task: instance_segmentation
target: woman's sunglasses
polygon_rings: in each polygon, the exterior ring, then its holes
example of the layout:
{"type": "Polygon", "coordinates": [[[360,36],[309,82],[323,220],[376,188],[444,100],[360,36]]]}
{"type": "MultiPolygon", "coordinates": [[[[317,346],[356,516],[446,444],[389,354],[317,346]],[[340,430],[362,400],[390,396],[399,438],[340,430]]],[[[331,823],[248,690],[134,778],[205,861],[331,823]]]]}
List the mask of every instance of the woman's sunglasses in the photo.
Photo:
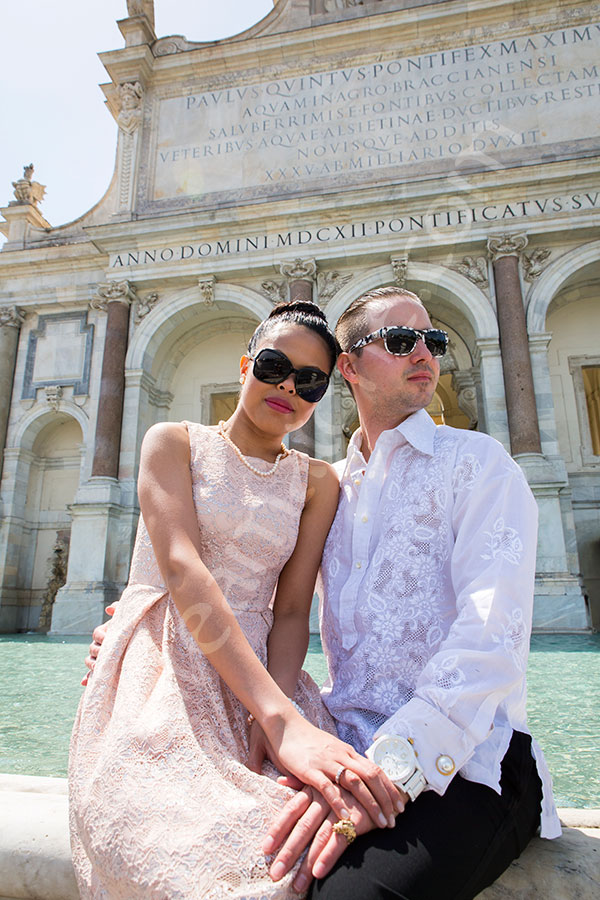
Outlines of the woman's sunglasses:
{"type": "Polygon", "coordinates": [[[259,381],[269,384],[279,384],[286,380],[292,373],[295,377],[295,386],[296,394],[302,399],[311,403],[316,403],[323,397],[329,384],[329,376],[321,370],[315,367],[303,367],[296,369],[285,354],[275,349],[264,348],[253,358],[253,374],[259,381]]]}
{"type": "Polygon", "coordinates": [[[422,338],[427,348],[433,357],[442,357],[446,353],[448,345],[448,335],[445,331],[438,329],[430,329],[420,330],[405,326],[387,326],[367,335],[353,344],[347,352],[350,353],[376,340],[383,339],[385,349],[393,355],[402,356],[410,355],[414,350],[418,341],[422,338]]]}

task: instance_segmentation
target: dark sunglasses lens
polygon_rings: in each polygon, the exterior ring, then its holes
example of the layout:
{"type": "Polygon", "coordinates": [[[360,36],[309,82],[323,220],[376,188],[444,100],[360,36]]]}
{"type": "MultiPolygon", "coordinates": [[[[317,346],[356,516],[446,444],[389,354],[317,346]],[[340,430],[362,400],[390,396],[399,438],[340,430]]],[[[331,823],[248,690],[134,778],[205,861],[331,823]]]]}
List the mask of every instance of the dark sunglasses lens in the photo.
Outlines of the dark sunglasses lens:
{"type": "Polygon", "coordinates": [[[296,380],[296,392],[304,401],[315,403],[319,401],[324,395],[328,387],[329,379],[325,373],[318,369],[314,369],[306,367],[297,371],[296,380]]]}
{"type": "Polygon", "coordinates": [[[292,366],[287,357],[274,350],[268,349],[263,349],[257,355],[254,361],[253,373],[256,378],[264,383],[273,384],[278,384],[285,380],[292,370],[292,366]]]}
{"type": "Polygon", "coordinates": [[[418,338],[416,333],[412,328],[396,327],[390,329],[385,337],[385,344],[389,352],[396,355],[409,355],[414,349],[418,338]]]}
{"type": "Polygon", "coordinates": [[[446,353],[448,341],[447,334],[441,330],[431,329],[426,332],[425,339],[425,343],[432,356],[437,357],[441,357],[446,353]]]}

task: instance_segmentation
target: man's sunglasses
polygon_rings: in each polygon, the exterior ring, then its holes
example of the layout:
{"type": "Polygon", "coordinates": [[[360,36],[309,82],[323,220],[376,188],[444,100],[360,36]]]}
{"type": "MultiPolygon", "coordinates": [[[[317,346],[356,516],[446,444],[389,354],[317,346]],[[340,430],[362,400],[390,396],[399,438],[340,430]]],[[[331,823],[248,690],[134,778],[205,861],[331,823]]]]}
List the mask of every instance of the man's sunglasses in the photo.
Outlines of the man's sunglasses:
{"type": "Polygon", "coordinates": [[[405,326],[387,326],[365,336],[352,345],[347,352],[350,353],[376,340],[383,339],[385,348],[389,353],[399,356],[407,356],[413,352],[419,339],[423,339],[424,343],[433,357],[442,357],[446,353],[448,345],[448,335],[445,331],[438,329],[430,329],[420,330],[405,326]]]}
{"type": "Polygon", "coordinates": [[[269,384],[279,384],[286,380],[292,373],[295,377],[295,386],[296,394],[302,399],[311,403],[316,403],[323,397],[329,384],[329,375],[315,367],[302,367],[296,370],[286,355],[276,349],[264,348],[253,358],[253,374],[259,381],[269,384]]]}

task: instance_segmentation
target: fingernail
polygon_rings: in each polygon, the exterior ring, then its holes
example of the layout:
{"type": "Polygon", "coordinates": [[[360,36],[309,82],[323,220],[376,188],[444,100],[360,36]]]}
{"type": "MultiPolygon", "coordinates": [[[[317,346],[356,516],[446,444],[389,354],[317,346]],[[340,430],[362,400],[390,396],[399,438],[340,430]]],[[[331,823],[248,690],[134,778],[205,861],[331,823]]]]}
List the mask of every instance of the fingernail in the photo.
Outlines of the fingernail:
{"type": "Polygon", "coordinates": [[[389,816],[388,823],[389,827],[391,828],[395,827],[395,817],[391,815],[389,816]]]}
{"type": "Polygon", "coordinates": [[[304,891],[308,884],[308,878],[304,874],[300,874],[296,879],[293,884],[294,889],[298,892],[304,891]]]}
{"type": "Polygon", "coordinates": [[[381,827],[387,827],[388,823],[388,822],[382,812],[378,816],[378,820],[381,827]]]}
{"type": "Polygon", "coordinates": [[[313,868],[312,873],[315,878],[319,879],[325,876],[325,868],[323,864],[317,862],[313,868]]]}
{"type": "Polygon", "coordinates": [[[270,873],[273,880],[277,881],[285,874],[286,868],[283,862],[276,862],[271,869],[270,873]]]}
{"type": "Polygon", "coordinates": [[[348,810],[344,808],[342,808],[341,811],[341,817],[344,818],[349,818],[350,816],[350,814],[348,810]]]}
{"type": "Polygon", "coordinates": [[[269,836],[265,838],[262,847],[262,851],[265,855],[269,855],[273,851],[274,847],[274,841],[273,837],[269,836]]]}
{"type": "Polygon", "coordinates": [[[396,808],[398,812],[398,813],[402,813],[404,810],[404,803],[400,800],[399,799],[396,803],[396,808]]]}

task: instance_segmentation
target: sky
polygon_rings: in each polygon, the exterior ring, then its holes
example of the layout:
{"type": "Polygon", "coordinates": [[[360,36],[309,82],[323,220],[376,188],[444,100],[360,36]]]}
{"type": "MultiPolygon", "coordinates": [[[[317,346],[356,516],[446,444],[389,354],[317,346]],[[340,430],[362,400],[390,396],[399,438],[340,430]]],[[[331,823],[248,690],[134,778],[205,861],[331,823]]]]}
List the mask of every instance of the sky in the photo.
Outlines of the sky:
{"type": "MultiPolygon", "coordinates": [[[[116,124],[104,103],[104,96],[98,85],[110,80],[97,56],[98,52],[122,48],[125,44],[115,22],[127,16],[126,0],[20,0],[0,0],[0,33],[3,37],[0,73],[0,207],[14,200],[12,182],[22,177],[24,165],[34,163],[34,179],[47,187],[46,196],[38,208],[53,227],[64,224],[80,216],[98,202],[107,189],[113,173],[117,134],[116,124]]],[[[155,0],[155,29],[158,37],[181,33],[190,41],[210,41],[237,34],[261,20],[273,7],[273,0],[155,0]]]]}

